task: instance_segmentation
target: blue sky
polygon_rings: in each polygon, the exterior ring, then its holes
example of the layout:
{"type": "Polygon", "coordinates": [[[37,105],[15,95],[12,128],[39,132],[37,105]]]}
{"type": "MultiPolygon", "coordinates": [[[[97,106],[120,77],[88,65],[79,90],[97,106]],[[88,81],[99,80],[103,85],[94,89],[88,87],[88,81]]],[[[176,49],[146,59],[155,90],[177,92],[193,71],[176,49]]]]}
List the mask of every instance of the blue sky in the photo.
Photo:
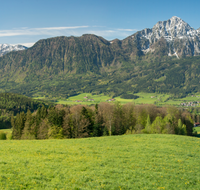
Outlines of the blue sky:
{"type": "Polygon", "coordinates": [[[111,40],[116,38],[123,39],[139,30],[146,28],[151,28],[159,21],[168,20],[173,16],[177,16],[181,18],[185,21],[192,27],[196,29],[200,27],[200,12],[199,10],[200,4],[199,0],[182,1],[178,0],[171,0],[165,1],[151,0],[1,0],[1,9],[0,14],[1,18],[0,25],[0,44],[4,43],[13,44],[24,44],[28,46],[38,41],[38,40],[57,36],[81,36],[82,34],[89,33],[95,34],[103,37],[108,40],[111,40]]]}

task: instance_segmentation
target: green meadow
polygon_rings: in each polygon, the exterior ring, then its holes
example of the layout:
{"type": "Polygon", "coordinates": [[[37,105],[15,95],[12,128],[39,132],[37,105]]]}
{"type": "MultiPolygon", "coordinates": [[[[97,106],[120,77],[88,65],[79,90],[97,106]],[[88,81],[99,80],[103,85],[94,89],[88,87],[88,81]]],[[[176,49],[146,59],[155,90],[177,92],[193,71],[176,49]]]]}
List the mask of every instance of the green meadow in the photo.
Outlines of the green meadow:
{"type": "Polygon", "coordinates": [[[200,127],[196,127],[192,129],[194,129],[195,132],[196,130],[197,134],[200,134],[200,127]]]}
{"type": "Polygon", "coordinates": [[[98,103],[102,102],[106,102],[107,100],[111,99],[111,97],[101,94],[97,95],[93,95],[90,93],[84,93],[80,94],[76,96],[72,96],[65,100],[59,99],[58,100],[56,103],[59,104],[69,104],[73,105],[76,104],[80,104],[89,105],[98,103]],[[89,99],[93,99],[93,101],[89,101],[87,100],[89,99]],[[88,99],[87,98],[83,98],[86,97],[88,97],[88,99]]]}
{"type": "Polygon", "coordinates": [[[20,140],[0,141],[0,189],[49,189],[105,189],[109,190],[126,189],[182,189],[199,189],[200,181],[200,168],[199,164],[200,158],[200,139],[194,137],[171,135],[151,135],[139,134],[137,135],[129,135],[79,139],[51,140],[20,140]]]}
{"type": "MultiPolygon", "coordinates": [[[[169,105],[180,106],[180,103],[187,102],[196,101],[200,101],[200,96],[199,94],[189,95],[187,97],[183,98],[172,98],[171,95],[167,94],[151,93],[145,93],[139,92],[141,93],[137,93],[133,94],[139,96],[139,98],[135,99],[124,99],[120,97],[114,97],[115,101],[117,101],[121,102],[121,104],[131,103],[140,104],[154,104],[160,106],[169,105]]],[[[59,104],[63,104],[74,105],[79,104],[86,105],[97,104],[95,103],[105,102],[113,98],[104,94],[94,95],[90,93],[84,93],[74,96],[72,96],[67,99],[54,98],[55,101],[55,99],[58,100],[54,103],[59,104]],[[92,100],[94,101],[88,101],[88,99],[94,99],[92,100]],[[87,99],[83,97],[87,97],[89,98],[87,99]]],[[[44,97],[34,97],[34,99],[47,99],[44,97]]],[[[112,102],[114,101],[109,101],[112,102]]]]}
{"type": "MultiPolygon", "coordinates": [[[[110,102],[107,100],[113,99],[110,97],[102,94],[98,95],[93,95],[89,93],[83,93],[76,96],[69,97],[67,100],[60,100],[60,99],[55,103],[62,104],[85,104],[87,105],[94,104],[107,101],[110,102]],[[94,101],[86,101],[88,100],[83,97],[87,97],[86,96],[90,99],[94,99],[94,101]],[[77,102],[78,101],[80,102],[77,102]]],[[[135,95],[139,96],[139,98],[137,99],[125,99],[118,97],[114,97],[115,101],[118,101],[122,103],[123,104],[130,103],[130,102],[138,104],[154,104],[157,100],[157,102],[166,100],[169,96],[170,95],[151,93],[136,93],[135,95]]]]}
{"type": "Polygon", "coordinates": [[[194,127],[193,130],[194,134],[196,131],[196,136],[199,137],[200,137],[200,127],[194,127]]]}

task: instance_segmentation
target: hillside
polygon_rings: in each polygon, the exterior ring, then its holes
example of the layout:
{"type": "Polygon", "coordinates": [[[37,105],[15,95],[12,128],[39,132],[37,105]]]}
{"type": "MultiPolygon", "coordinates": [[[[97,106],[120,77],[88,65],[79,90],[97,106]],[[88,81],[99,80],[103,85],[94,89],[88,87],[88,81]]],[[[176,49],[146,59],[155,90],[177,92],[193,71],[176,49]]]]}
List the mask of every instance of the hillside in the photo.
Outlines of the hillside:
{"type": "Polygon", "coordinates": [[[130,135],[107,137],[81,139],[59,140],[50,140],[36,141],[9,141],[1,141],[1,145],[0,153],[1,157],[0,178],[0,185],[1,189],[56,189],[66,189],[74,189],[143,189],[199,189],[200,180],[199,177],[200,173],[198,164],[200,157],[200,139],[192,137],[169,135],[156,135],[130,135]]]}
{"type": "Polygon", "coordinates": [[[41,40],[37,42],[34,46],[26,50],[9,53],[0,58],[0,92],[11,92],[20,93],[29,96],[41,95],[66,98],[66,97],[85,92],[102,93],[106,93],[113,96],[117,96],[125,93],[148,92],[152,92],[169,93],[181,96],[199,91],[199,72],[200,70],[199,65],[200,61],[199,50],[200,45],[199,38],[199,30],[195,30],[178,17],[173,17],[167,21],[158,22],[152,29],[145,29],[134,34],[123,40],[116,39],[112,41],[108,41],[98,36],[87,34],[80,37],[59,37],[41,40]]]}
{"type": "Polygon", "coordinates": [[[11,116],[13,115],[15,116],[21,112],[25,112],[26,114],[27,110],[30,110],[32,113],[40,107],[44,106],[48,107],[48,106],[53,104],[51,103],[40,100],[35,100],[31,98],[19,94],[9,93],[0,93],[0,129],[11,128],[11,116]]]}

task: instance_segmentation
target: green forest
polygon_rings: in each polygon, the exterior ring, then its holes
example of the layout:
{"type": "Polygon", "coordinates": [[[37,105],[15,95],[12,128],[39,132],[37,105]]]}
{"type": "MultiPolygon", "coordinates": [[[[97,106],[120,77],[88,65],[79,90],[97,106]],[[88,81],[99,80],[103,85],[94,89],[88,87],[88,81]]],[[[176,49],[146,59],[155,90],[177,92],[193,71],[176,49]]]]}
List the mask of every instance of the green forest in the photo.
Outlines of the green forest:
{"type": "Polygon", "coordinates": [[[185,110],[170,106],[166,107],[157,107],[154,105],[142,105],[126,104],[122,105],[118,102],[114,104],[108,103],[102,103],[91,106],[78,105],[70,106],[57,105],[53,107],[48,108],[44,106],[40,107],[32,114],[28,109],[27,113],[21,112],[14,117],[11,118],[12,130],[12,139],[54,139],[73,138],[94,137],[114,135],[133,134],[138,134],[142,133],[151,134],[168,134],[189,135],[193,135],[193,126],[194,122],[189,112],[185,110]]]}
{"type": "Polygon", "coordinates": [[[35,100],[31,98],[19,94],[9,93],[0,93],[0,129],[12,128],[11,127],[11,116],[15,116],[19,113],[22,112],[26,113],[28,109],[31,113],[32,112],[36,111],[39,107],[45,106],[48,107],[49,105],[53,105],[52,103],[44,101],[39,100],[35,100]]]}

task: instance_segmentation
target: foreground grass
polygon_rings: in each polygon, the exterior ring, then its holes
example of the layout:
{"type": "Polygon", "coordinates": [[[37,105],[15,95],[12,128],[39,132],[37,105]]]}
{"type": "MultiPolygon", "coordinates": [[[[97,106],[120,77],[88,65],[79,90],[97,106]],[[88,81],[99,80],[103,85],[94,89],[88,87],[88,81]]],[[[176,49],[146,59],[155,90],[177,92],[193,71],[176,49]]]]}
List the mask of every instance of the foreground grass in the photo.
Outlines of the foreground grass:
{"type": "Polygon", "coordinates": [[[200,157],[200,139],[192,137],[169,135],[126,135],[122,136],[118,136],[94,138],[62,140],[20,141],[0,141],[0,189],[109,189],[107,190],[116,189],[199,189],[200,181],[200,169],[199,165],[200,157]]]}

